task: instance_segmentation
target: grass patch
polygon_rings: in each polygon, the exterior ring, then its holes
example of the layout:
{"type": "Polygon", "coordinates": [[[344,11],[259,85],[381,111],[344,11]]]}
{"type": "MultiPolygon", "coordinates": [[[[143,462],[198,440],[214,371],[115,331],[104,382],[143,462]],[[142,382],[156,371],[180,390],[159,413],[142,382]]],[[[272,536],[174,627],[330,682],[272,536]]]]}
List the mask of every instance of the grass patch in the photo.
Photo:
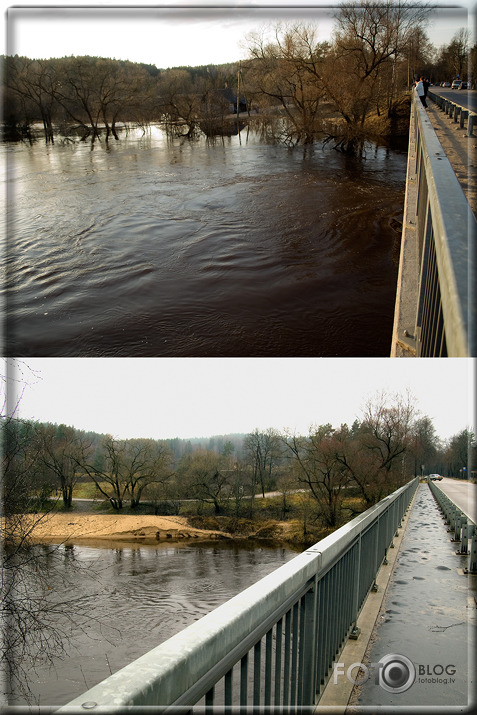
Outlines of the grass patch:
{"type": "MultiPolygon", "coordinates": [[[[90,481],[88,482],[78,482],[74,487],[73,494],[73,498],[93,499],[94,498],[104,498],[94,482],[90,481]]],[[[106,490],[109,485],[105,482],[100,485],[106,490]]]]}

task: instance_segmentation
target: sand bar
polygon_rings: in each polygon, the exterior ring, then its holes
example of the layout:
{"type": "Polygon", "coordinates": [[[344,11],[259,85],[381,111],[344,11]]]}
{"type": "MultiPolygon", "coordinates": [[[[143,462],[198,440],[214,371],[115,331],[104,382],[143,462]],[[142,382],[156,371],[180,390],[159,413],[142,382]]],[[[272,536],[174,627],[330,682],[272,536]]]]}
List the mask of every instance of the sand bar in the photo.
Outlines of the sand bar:
{"type": "MultiPolygon", "coordinates": [[[[52,513],[47,515],[36,524],[32,531],[32,538],[36,541],[49,541],[53,542],[64,541],[74,542],[92,539],[118,540],[125,541],[151,541],[197,539],[214,539],[231,538],[225,532],[197,529],[189,526],[185,517],[175,516],[96,514],[52,513]]],[[[34,521],[38,520],[39,515],[32,515],[27,517],[34,521]]]]}

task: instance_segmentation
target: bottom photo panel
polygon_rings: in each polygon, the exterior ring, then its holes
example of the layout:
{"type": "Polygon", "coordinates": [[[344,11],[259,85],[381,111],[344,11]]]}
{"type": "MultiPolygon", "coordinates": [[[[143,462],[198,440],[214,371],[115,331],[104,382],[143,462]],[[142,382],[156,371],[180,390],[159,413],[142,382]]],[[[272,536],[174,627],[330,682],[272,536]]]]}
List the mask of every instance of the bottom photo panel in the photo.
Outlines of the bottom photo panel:
{"type": "Polygon", "coordinates": [[[475,363],[472,359],[184,358],[14,358],[3,360],[2,389],[2,705],[6,712],[233,713],[471,712],[475,704],[475,651],[477,618],[477,541],[476,518],[475,363]]]}

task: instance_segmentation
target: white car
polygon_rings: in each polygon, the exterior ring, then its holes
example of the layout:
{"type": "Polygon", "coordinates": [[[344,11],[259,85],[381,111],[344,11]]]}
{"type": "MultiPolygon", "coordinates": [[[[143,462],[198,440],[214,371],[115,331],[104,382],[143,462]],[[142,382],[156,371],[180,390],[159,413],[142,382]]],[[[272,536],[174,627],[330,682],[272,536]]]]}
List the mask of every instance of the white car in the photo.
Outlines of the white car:
{"type": "Polygon", "coordinates": [[[442,480],[443,478],[441,475],[437,474],[430,474],[428,478],[428,479],[433,481],[438,480],[442,480]]]}

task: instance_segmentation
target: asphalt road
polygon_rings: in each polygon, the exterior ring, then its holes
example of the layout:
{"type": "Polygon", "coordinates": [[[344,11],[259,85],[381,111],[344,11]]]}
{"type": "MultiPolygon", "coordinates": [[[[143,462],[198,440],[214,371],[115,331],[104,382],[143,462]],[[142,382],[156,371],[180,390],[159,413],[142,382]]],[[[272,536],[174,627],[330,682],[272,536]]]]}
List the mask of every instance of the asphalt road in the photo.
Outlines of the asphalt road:
{"type": "Polygon", "coordinates": [[[466,481],[447,478],[444,478],[440,481],[436,482],[437,486],[441,488],[444,493],[471,519],[475,522],[477,515],[477,504],[476,500],[477,488],[477,484],[473,484],[466,481]]]}
{"type": "Polygon", "coordinates": [[[449,88],[444,88],[433,86],[428,89],[436,94],[441,96],[472,111],[477,111],[477,90],[453,90],[449,88]]]}

